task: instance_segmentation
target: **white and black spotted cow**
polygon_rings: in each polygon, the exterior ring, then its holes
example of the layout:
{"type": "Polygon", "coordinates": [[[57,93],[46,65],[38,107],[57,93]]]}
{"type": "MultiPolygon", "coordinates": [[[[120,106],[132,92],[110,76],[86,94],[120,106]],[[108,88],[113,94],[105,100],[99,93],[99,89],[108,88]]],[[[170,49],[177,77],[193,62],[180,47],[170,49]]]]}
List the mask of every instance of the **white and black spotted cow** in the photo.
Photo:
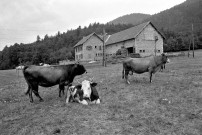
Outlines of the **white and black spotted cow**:
{"type": "Polygon", "coordinates": [[[96,104],[100,104],[100,99],[97,91],[95,85],[96,87],[97,83],[86,80],[84,80],[81,84],[74,86],[70,86],[67,93],[70,93],[68,94],[67,95],[66,103],[73,102],[82,103],[80,104],[88,105],[88,102],[86,101],[89,101],[96,104]]]}

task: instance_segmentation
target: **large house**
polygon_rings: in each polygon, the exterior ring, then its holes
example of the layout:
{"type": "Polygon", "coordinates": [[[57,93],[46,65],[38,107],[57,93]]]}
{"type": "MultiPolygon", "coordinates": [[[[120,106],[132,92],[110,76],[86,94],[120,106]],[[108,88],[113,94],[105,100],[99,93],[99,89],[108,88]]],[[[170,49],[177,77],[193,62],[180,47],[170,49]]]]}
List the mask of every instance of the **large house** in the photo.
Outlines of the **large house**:
{"type": "MultiPolygon", "coordinates": [[[[164,37],[151,22],[146,22],[122,31],[111,35],[106,38],[105,43],[105,51],[107,56],[115,55],[118,49],[125,48],[128,50],[128,53],[138,53],[142,56],[147,56],[152,54],[155,55],[159,55],[164,52],[163,51],[163,43],[164,37]]],[[[103,43],[103,39],[99,37],[96,33],[93,33],[85,37],[74,46],[75,50],[75,60],[87,61],[92,60],[101,60],[102,58],[103,51],[102,50],[103,43]]]]}
{"type": "Polygon", "coordinates": [[[102,52],[103,45],[103,41],[100,36],[99,36],[95,33],[93,33],[89,35],[80,40],[74,47],[75,51],[75,60],[86,61],[96,60],[100,60],[102,59],[103,51],[102,52]]]}

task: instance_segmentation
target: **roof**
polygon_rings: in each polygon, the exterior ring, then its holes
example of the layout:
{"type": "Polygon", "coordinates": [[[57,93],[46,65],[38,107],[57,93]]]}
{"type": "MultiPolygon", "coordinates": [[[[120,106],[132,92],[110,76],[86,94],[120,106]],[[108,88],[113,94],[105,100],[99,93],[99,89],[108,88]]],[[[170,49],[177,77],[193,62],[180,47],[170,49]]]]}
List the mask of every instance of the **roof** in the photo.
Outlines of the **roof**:
{"type": "Polygon", "coordinates": [[[103,39],[101,38],[94,32],[92,33],[91,34],[87,36],[82,38],[74,47],[84,44],[86,41],[94,35],[95,35],[101,40],[103,39]]]}
{"type": "Polygon", "coordinates": [[[110,36],[106,43],[106,45],[114,44],[115,43],[124,41],[132,39],[135,39],[144,29],[147,25],[151,24],[160,35],[164,38],[164,37],[155,27],[151,22],[147,22],[140,24],[130,28],[114,34],[110,36]]]}

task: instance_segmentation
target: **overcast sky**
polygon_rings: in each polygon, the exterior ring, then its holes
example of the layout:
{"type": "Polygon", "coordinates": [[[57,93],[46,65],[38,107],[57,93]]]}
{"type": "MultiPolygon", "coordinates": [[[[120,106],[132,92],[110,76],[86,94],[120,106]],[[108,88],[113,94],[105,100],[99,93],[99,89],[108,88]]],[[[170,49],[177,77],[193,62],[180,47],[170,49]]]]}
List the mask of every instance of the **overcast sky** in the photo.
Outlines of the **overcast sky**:
{"type": "Polygon", "coordinates": [[[135,13],[154,14],[170,8],[185,1],[186,0],[0,0],[0,51],[7,45],[9,46],[15,43],[31,43],[35,41],[38,34],[42,39],[45,34],[51,35],[55,35],[58,31],[65,32],[71,29],[75,29],[79,26],[83,27],[95,22],[106,23],[121,16],[128,14],[135,13]]]}

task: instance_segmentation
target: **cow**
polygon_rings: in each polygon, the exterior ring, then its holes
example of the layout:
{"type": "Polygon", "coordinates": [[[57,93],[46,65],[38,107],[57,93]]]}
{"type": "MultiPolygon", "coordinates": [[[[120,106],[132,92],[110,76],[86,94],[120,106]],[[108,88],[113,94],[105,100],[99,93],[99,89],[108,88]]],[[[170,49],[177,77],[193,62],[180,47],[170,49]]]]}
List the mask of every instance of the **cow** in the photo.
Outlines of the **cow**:
{"type": "Polygon", "coordinates": [[[89,81],[90,80],[86,80],[82,81],[82,83],[75,86],[71,86],[68,88],[68,92],[67,96],[66,103],[73,102],[82,103],[80,104],[88,105],[88,102],[86,101],[89,101],[95,104],[100,104],[100,100],[99,95],[97,91],[95,85],[96,87],[97,83],[89,81]]]}
{"type": "Polygon", "coordinates": [[[39,66],[51,66],[48,64],[44,63],[40,63],[39,66]]]}
{"type": "Polygon", "coordinates": [[[150,82],[151,84],[152,80],[152,74],[156,73],[160,68],[162,65],[169,62],[169,60],[165,54],[162,54],[158,56],[154,56],[152,55],[147,57],[141,58],[127,58],[127,59],[123,61],[123,65],[122,78],[126,80],[126,83],[130,84],[130,82],[128,80],[128,74],[130,73],[132,75],[134,71],[134,73],[143,74],[141,73],[149,72],[150,82]]]}
{"type": "Polygon", "coordinates": [[[28,88],[25,94],[29,94],[30,102],[33,102],[32,91],[39,99],[39,101],[43,101],[38,92],[38,87],[40,86],[45,87],[49,87],[54,86],[59,84],[59,97],[61,97],[61,92],[62,90],[64,96],[64,87],[72,83],[75,77],[75,76],[84,74],[86,72],[87,74],[87,72],[84,66],[79,64],[68,64],[70,65],[65,65],[47,66],[34,66],[36,65],[25,66],[25,68],[23,70],[24,77],[28,85],[28,88]]]}
{"type": "Polygon", "coordinates": [[[19,78],[19,71],[22,70],[23,70],[24,66],[22,65],[20,66],[18,66],[14,69],[16,69],[16,72],[19,78]]]}

